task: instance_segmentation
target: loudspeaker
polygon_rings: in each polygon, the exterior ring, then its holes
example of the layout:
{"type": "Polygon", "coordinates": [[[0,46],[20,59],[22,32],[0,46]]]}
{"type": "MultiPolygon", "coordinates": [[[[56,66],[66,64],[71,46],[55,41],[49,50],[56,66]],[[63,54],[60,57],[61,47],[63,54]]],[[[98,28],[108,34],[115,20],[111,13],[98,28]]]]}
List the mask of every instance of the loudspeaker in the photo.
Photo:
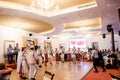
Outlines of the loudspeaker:
{"type": "Polygon", "coordinates": [[[29,36],[32,36],[32,33],[30,33],[29,36]]]}
{"type": "Polygon", "coordinates": [[[47,39],[50,39],[50,37],[47,37],[47,39]]]}
{"type": "Polygon", "coordinates": [[[106,34],[102,34],[102,37],[105,38],[106,38],[106,34]]]}
{"type": "Polygon", "coordinates": [[[112,25],[107,25],[107,31],[110,32],[111,32],[113,28],[112,29],[112,25]]]}
{"type": "Polygon", "coordinates": [[[120,36],[120,31],[118,31],[118,35],[120,36]]]}

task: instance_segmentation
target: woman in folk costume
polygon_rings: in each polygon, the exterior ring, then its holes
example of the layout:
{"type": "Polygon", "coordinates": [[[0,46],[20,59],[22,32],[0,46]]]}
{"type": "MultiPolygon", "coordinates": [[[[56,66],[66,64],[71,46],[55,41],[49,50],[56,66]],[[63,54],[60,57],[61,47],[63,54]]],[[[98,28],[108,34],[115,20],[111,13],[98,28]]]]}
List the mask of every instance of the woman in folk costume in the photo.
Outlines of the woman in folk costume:
{"type": "Polygon", "coordinates": [[[69,48],[67,52],[67,60],[70,61],[72,60],[71,55],[71,49],[69,48]]]}
{"type": "Polygon", "coordinates": [[[76,51],[75,47],[73,47],[72,52],[72,57],[73,63],[76,63],[76,51]]]}
{"type": "Polygon", "coordinates": [[[50,64],[52,65],[53,53],[53,49],[51,47],[50,52],[50,56],[49,54],[50,60],[50,64]]]}
{"type": "Polygon", "coordinates": [[[28,73],[29,65],[28,67],[27,56],[26,58],[27,54],[27,49],[28,48],[24,47],[23,46],[22,51],[18,56],[17,65],[17,71],[20,75],[20,78],[25,79],[27,79],[26,76],[28,73]]]}
{"type": "Polygon", "coordinates": [[[44,47],[43,54],[44,52],[44,56],[45,66],[47,66],[48,59],[48,55],[46,47],[44,47]]]}
{"type": "Polygon", "coordinates": [[[61,62],[64,63],[64,59],[65,49],[64,48],[60,49],[62,50],[61,55],[61,62]]]}
{"type": "Polygon", "coordinates": [[[38,66],[42,68],[42,60],[43,62],[42,55],[42,51],[41,46],[38,46],[37,53],[39,62],[38,66]]]}
{"type": "Polygon", "coordinates": [[[60,59],[59,53],[57,48],[55,48],[55,52],[56,56],[55,55],[56,59],[56,64],[59,64],[59,62],[58,62],[60,59]]]}
{"type": "Polygon", "coordinates": [[[80,48],[78,48],[77,53],[77,61],[80,61],[81,59],[81,52],[80,48]]]}

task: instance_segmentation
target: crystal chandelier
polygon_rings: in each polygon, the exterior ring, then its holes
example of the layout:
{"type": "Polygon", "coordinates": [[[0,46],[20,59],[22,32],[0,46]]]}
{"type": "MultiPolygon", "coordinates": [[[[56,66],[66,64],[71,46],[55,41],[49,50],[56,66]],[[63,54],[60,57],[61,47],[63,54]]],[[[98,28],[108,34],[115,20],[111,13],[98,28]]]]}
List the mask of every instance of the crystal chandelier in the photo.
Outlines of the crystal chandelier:
{"type": "Polygon", "coordinates": [[[59,6],[54,4],[55,3],[51,0],[39,0],[35,1],[32,1],[31,8],[34,10],[38,10],[42,12],[43,13],[43,17],[45,13],[57,11],[59,10],[59,6]]]}

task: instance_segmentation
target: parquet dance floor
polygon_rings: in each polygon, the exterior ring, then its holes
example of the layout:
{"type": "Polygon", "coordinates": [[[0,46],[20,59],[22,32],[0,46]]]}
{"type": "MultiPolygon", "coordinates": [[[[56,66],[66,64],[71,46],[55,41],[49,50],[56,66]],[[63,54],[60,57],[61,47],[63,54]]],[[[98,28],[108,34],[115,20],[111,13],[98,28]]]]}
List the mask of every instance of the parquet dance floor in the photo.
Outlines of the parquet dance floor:
{"type": "MultiPolygon", "coordinates": [[[[71,63],[67,62],[63,63],[59,62],[59,64],[57,64],[54,62],[53,61],[53,65],[49,65],[51,64],[49,62],[46,68],[43,64],[43,67],[41,68],[39,68],[36,78],[36,80],[43,80],[45,70],[46,70],[55,74],[54,78],[52,79],[55,80],[82,80],[82,79],[92,68],[93,67],[92,62],[77,62],[76,64],[72,62],[71,63]]],[[[16,71],[17,70],[13,70],[10,77],[10,80],[20,80],[19,76],[16,71]]]]}

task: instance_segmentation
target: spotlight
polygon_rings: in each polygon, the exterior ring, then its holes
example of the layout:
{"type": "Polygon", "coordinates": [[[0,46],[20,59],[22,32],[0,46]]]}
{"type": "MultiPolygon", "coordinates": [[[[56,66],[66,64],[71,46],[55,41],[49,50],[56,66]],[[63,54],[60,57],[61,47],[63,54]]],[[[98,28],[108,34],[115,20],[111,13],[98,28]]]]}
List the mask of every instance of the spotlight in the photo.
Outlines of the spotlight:
{"type": "Polygon", "coordinates": [[[102,34],[103,39],[106,38],[106,34],[102,34]]]}
{"type": "Polygon", "coordinates": [[[107,25],[107,31],[110,32],[113,30],[112,25],[107,25]]]}

